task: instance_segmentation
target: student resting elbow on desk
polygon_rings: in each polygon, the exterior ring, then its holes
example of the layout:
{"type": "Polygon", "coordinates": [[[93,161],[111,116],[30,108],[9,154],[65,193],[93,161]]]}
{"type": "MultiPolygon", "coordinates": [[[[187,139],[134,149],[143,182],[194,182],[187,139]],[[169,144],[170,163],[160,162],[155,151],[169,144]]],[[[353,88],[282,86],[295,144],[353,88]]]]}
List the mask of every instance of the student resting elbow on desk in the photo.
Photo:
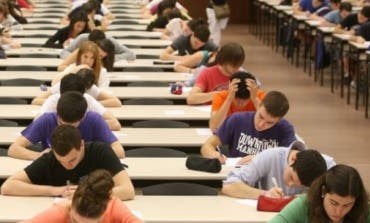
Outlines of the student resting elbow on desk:
{"type": "Polygon", "coordinates": [[[188,104],[192,105],[195,104],[199,104],[210,103],[213,97],[216,93],[218,91],[227,89],[229,85],[229,80],[231,75],[239,71],[244,62],[245,56],[244,50],[240,44],[234,43],[229,43],[222,46],[216,56],[216,60],[217,64],[213,66],[203,69],[198,76],[194,85],[186,99],[188,104]]]}
{"type": "Polygon", "coordinates": [[[280,92],[274,91],[270,91],[262,100],[256,112],[238,112],[233,114],[224,121],[219,128],[215,131],[213,135],[208,138],[201,148],[201,154],[206,157],[211,158],[219,158],[223,164],[226,160],[227,156],[232,157],[242,157],[238,164],[242,165],[248,163],[257,154],[272,147],[285,146],[289,146],[292,142],[296,140],[294,129],[292,125],[288,121],[283,118],[289,109],[289,103],[285,95],[280,92]],[[219,153],[216,148],[223,145],[228,145],[229,147],[227,153],[220,157],[219,153]]]}
{"type": "Polygon", "coordinates": [[[314,180],[325,172],[329,166],[329,168],[335,164],[332,158],[327,156],[323,157],[317,150],[308,150],[302,142],[296,141],[288,147],[279,147],[268,149],[256,155],[252,161],[248,165],[244,165],[239,169],[233,171],[228,174],[227,178],[223,183],[222,192],[228,196],[240,198],[256,199],[261,195],[276,198],[281,198],[285,196],[290,196],[304,192],[304,187],[309,187],[314,180]],[[258,184],[257,188],[253,187],[258,184]]]}
{"type": "Polygon", "coordinates": [[[8,151],[8,155],[15,158],[31,160],[36,159],[45,152],[37,152],[27,149],[28,146],[41,142],[43,151],[50,149],[50,139],[52,130],[59,125],[66,124],[75,126],[80,130],[83,140],[88,141],[97,141],[104,142],[110,145],[112,150],[116,153],[117,157],[124,158],[125,154],[122,146],[115,135],[112,132],[101,116],[95,112],[86,112],[87,108],[87,103],[85,98],[79,92],[67,92],[62,94],[57,104],[57,113],[46,113],[42,115],[21,132],[21,136],[18,136],[13,144],[11,144],[8,151]]]}
{"type": "Polygon", "coordinates": [[[213,133],[222,124],[225,119],[231,115],[236,112],[251,111],[255,111],[259,106],[260,102],[263,98],[265,94],[263,91],[259,90],[256,82],[256,78],[251,74],[243,71],[240,71],[235,73],[231,76],[228,90],[220,91],[216,93],[212,100],[212,107],[211,116],[209,122],[209,126],[213,133]]]}
{"type": "Polygon", "coordinates": [[[315,180],[310,187],[307,194],[301,195],[287,205],[282,211],[269,221],[269,223],[295,223],[318,222],[346,223],[357,222],[370,223],[370,211],[368,202],[369,198],[367,194],[361,177],[357,170],[352,167],[344,165],[336,165],[315,180]]]}
{"type": "Polygon", "coordinates": [[[12,176],[5,181],[1,188],[1,195],[32,196],[53,196],[72,197],[77,188],[77,185],[91,172],[98,169],[104,169],[110,172],[113,177],[114,186],[112,189],[112,195],[117,197],[122,200],[129,200],[134,198],[135,194],[133,185],[119,158],[113,152],[107,144],[98,142],[85,143],[81,137],[79,129],[70,125],[60,125],[53,130],[51,134],[51,146],[53,149],[49,152],[45,153],[21,171],[12,176]]]}

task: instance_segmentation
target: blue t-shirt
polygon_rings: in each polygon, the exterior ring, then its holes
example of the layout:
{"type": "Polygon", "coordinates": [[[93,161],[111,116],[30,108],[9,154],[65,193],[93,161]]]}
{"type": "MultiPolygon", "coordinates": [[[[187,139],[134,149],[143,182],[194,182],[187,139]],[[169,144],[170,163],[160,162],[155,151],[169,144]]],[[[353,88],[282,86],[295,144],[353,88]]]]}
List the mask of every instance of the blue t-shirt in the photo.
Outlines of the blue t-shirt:
{"type": "Polygon", "coordinates": [[[336,10],[332,11],[326,14],[324,17],[325,20],[331,23],[337,24],[341,23],[342,19],[343,20],[341,16],[340,17],[340,12],[339,10],[336,10]]]}
{"type": "Polygon", "coordinates": [[[314,0],[300,0],[299,5],[303,12],[304,11],[310,11],[308,12],[313,13],[320,8],[324,6],[327,6],[328,5],[328,1],[325,0],[323,4],[316,8],[313,7],[312,2],[314,0]]]}
{"type": "Polygon", "coordinates": [[[220,139],[223,145],[229,145],[229,157],[239,157],[249,155],[255,155],[269,148],[285,146],[286,147],[296,140],[294,129],[292,125],[286,120],[282,119],[272,127],[263,131],[256,131],[254,123],[255,112],[239,112],[233,114],[225,120],[219,129],[215,133],[220,139]]]}
{"type": "MultiPolygon", "coordinates": [[[[118,140],[117,139],[112,132],[101,116],[97,113],[93,112],[87,112],[84,117],[81,121],[78,127],[80,131],[82,139],[86,142],[93,141],[98,141],[110,144],[118,140]]],[[[30,124],[27,128],[23,130],[21,134],[31,142],[34,144],[41,142],[44,149],[51,147],[50,136],[51,138],[51,131],[58,126],[57,119],[57,113],[45,113],[37,119],[30,124]]]]}

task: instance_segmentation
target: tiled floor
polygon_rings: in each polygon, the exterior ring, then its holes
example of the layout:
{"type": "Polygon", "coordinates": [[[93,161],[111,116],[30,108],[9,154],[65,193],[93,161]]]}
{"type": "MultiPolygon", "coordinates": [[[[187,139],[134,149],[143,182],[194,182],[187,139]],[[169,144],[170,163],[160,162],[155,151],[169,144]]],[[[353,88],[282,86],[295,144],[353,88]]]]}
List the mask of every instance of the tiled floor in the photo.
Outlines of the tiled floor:
{"type": "Polygon", "coordinates": [[[347,105],[345,100],[340,98],[338,88],[333,95],[330,90],[328,81],[323,88],[303,71],[302,67],[297,68],[289,63],[287,59],[267,46],[250,34],[246,26],[236,25],[229,25],[223,34],[223,43],[232,42],[237,42],[242,44],[246,52],[245,68],[257,76],[261,82],[264,90],[279,90],[285,93],[289,99],[291,108],[287,116],[289,120],[295,127],[297,133],[302,136],[310,148],[314,148],[335,158],[338,163],[343,163],[357,166],[363,177],[369,192],[370,190],[370,148],[368,141],[370,138],[370,119],[365,119],[363,105],[357,112],[353,104],[347,105]]]}

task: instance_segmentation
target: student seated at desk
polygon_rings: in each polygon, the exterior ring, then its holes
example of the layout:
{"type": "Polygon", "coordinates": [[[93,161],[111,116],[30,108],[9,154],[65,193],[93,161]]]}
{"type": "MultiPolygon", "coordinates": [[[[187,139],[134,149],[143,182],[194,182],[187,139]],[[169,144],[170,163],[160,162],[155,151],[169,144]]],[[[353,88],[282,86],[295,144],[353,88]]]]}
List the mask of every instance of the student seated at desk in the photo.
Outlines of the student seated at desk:
{"type": "Polygon", "coordinates": [[[228,89],[229,81],[230,76],[240,70],[240,69],[244,62],[245,56],[244,50],[242,46],[236,43],[229,43],[222,46],[216,56],[216,65],[206,68],[201,71],[197,77],[194,85],[187,97],[187,103],[191,105],[196,104],[202,104],[211,102],[213,97],[217,91],[228,89]]]}
{"type": "Polygon", "coordinates": [[[348,2],[341,2],[339,5],[338,9],[333,10],[325,15],[322,19],[323,22],[319,25],[324,26],[334,26],[341,23],[351,12],[352,10],[352,4],[348,2]]]}
{"type": "Polygon", "coordinates": [[[185,20],[187,19],[180,17],[178,18],[174,18],[170,19],[168,23],[165,27],[164,29],[160,30],[162,33],[161,39],[170,40],[174,40],[180,36],[183,35],[190,35],[192,31],[190,29],[188,23],[193,20],[187,21],[185,20]]]}
{"type": "Polygon", "coordinates": [[[0,3],[0,25],[8,31],[12,31],[21,30],[23,29],[22,25],[11,15],[9,13],[7,5],[5,4],[0,3]]]}
{"type": "Polygon", "coordinates": [[[289,146],[292,142],[296,140],[294,129],[292,125],[288,121],[283,118],[289,109],[289,103],[285,95],[277,91],[269,91],[260,103],[256,112],[241,112],[235,113],[226,119],[213,135],[208,138],[201,148],[201,154],[208,158],[218,158],[224,164],[227,158],[224,154],[221,156],[220,151],[216,150],[222,145],[228,145],[229,147],[228,155],[231,157],[242,157],[238,164],[242,165],[248,163],[254,156],[263,151],[273,147],[284,146],[289,146]]]}
{"type": "Polygon", "coordinates": [[[44,153],[50,150],[50,137],[51,131],[59,125],[64,124],[72,125],[78,128],[81,132],[83,140],[88,141],[98,141],[108,143],[114,151],[118,157],[123,158],[124,156],[124,151],[122,146],[115,135],[112,132],[102,117],[98,113],[92,112],[86,112],[87,108],[87,103],[83,95],[77,92],[69,92],[62,94],[57,104],[57,113],[46,113],[42,115],[21,132],[21,136],[18,136],[13,144],[11,144],[8,151],[8,155],[15,158],[32,160],[36,159],[44,153]],[[44,152],[38,152],[27,149],[31,144],[35,144],[41,142],[43,151],[44,152]]]}
{"type": "Polygon", "coordinates": [[[308,193],[297,197],[289,204],[277,215],[268,222],[271,223],[298,223],[315,222],[319,223],[323,222],[342,223],[350,223],[354,222],[359,223],[370,223],[370,210],[368,202],[368,197],[361,177],[357,170],[352,167],[344,165],[336,165],[315,180],[310,187],[308,193]]]}
{"type": "Polygon", "coordinates": [[[303,192],[305,187],[309,187],[314,180],[325,172],[329,168],[335,164],[333,158],[321,155],[318,151],[309,149],[300,141],[296,141],[288,147],[279,147],[267,149],[256,155],[249,165],[244,165],[239,169],[233,171],[228,174],[227,178],[223,183],[222,192],[226,195],[233,197],[242,198],[257,199],[261,194],[269,197],[278,198],[295,195],[303,192]]]}
{"type": "Polygon", "coordinates": [[[172,0],[165,0],[158,4],[158,9],[156,13],[156,17],[147,25],[146,30],[149,31],[159,31],[164,28],[168,23],[171,18],[177,18],[181,17],[181,12],[176,8],[175,7],[172,0]]]}
{"type": "Polygon", "coordinates": [[[159,4],[163,2],[167,2],[166,4],[171,6],[171,8],[177,7],[185,16],[188,12],[189,11],[176,0],[153,0],[153,1],[146,3],[145,2],[143,3],[144,7],[142,7],[142,10],[143,18],[150,18],[157,13],[157,12],[159,8],[159,4]]]}
{"type": "Polygon", "coordinates": [[[85,33],[90,31],[87,24],[88,22],[88,18],[86,14],[76,14],[71,20],[68,26],[66,26],[60,29],[52,36],[47,40],[43,46],[43,47],[56,48],[63,48],[69,45],[70,40],[75,38],[82,33],[85,33]]]}
{"type": "MultiPolygon", "coordinates": [[[[93,70],[89,68],[82,68],[74,75],[76,75],[80,76],[85,84],[86,92],[88,94],[97,100],[105,107],[121,107],[122,105],[121,101],[115,96],[102,89],[98,88],[95,84],[91,85],[90,83],[96,83],[95,74],[93,70]]],[[[60,93],[60,82],[43,92],[38,96],[33,99],[31,104],[36,105],[42,105],[49,96],[55,94],[60,93]]]]}
{"type": "Polygon", "coordinates": [[[293,7],[293,14],[298,15],[305,15],[310,16],[311,14],[315,14],[319,16],[322,16],[329,12],[330,10],[328,6],[329,1],[327,0],[300,0],[298,4],[294,6],[293,7]]]}
{"type": "Polygon", "coordinates": [[[91,88],[94,82],[93,80],[94,76],[91,75],[91,81],[85,84],[81,76],[73,74],[68,74],[61,79],[60,86],[60,93],[54,94],[47,98],[45,102],[40,109],[38,116],[48,112],[57,112],[57,104],[59,99],[61,95],[67,92],[74,92],[72,91],[78,92],[82,94],[86,100],[88,105],[87,111],[95,112],[101,115],[112,131],[117,131],[121,129],[121,126],[119,122],[116,117],[97,101],[90,95],[85,93],[86,88],[91,88]],[[86,85],[90,85],[86,87],[86,85]]]}
{"type": "Polygon", "coordinates": [[[81,182],[73,196],[72,200],[69,200],[54,204],[53,206],[28,220],[22,221],[22,223],[40,223],[44,222],[63,223],[89,222],[90,223],[142,223],[142,221],[135,216],[125,205],[122,201],[112,196],[112,190],[114,186],[114,182],[110,173],[104,170],[96,170],[88,175],[86,179],[81,182]]]}
{"type": "Polygon", "coordinates": [[[114,186],[112,190],[112,195],[117,197],[122,200],[126,200],[133,199],[135,194],[133,185],[128,175],[120,161],[114,153],[109,145],[101,142],[87,142],[81,138],[79,129],[73,126],[63,124],[52,130],[50,139],[52,150],[43,154],[23,170],[8,178],[1,187],[1,195],[24,196],[53,196],[72,197],[79,183],[90,173],[98,169],[104,169],[110,172],[113,176],[114,186]]]}
{"type": "Polygon", "coordinates": [[[195,28],[194,32],[190,35],[186,36],[183,35],[174,40],[172,44],[169,46],[161,53],[160,58],[162,60],[181,60],[189,55],[201,50],[216,51],[218,47],[211,41],[209,41],[210,32],[207,25],[200,25],[195,28]],[[174,55],[174,51],[178,51],[178,55],[174,55]]]}
{"type": "Polygon", "coordinates": [[[63,62],[58,66],[58,70],[62,70],[62,72],[56,75],[53,79],[51,84],[54,85],[60,81],[63,76],[70,73],[75,73],[82,68],[90,68],[94,70],[96,82],[95,83],[98,87],[103,88],[109,88],[110,81],[107,75],[107,71],[102,65],[99,48],[93,41],[87,41],[82,43],[78,51],[76,58],[75,63],[70,63],[66,64],[63,62]]]}
{"type": "MultiPolygon", "coordinates": [[[[97,43],[102,40],[107,39],[111,41],[114,45],[114,57],[115,57],[113,61],[125,60],[132,61],[136,59],[136,57],[135,53],[125,46],[121,44],[114,38],[110,36],[105,34],[102,30],[95,29],[89,33],[82,34],[80,35],[75,39],[64,49],[62,51],[59,56],[63,59],[65,59],[71,54],[76,54],[77,56],[77,52],[82,43],[88,40],[97,43]]],[[[110,56],[110,52],[108,52],[103,49],[102,50],[104,51],[104,55],[101,55],[102,60],[104,65],[105,63],[106,65],[106,60],[105,56],[109,54],[110,56]]]]}
{"type": "Polygon", "coordinates": [[[234,113],[238,112],[247,111],[255,111],[259,106],[260,102],[263,98],[265,94],[263,91],[259,90],[256,82],[256,78],[252,74],[245,72],[240,71],[233,74],[230,78],[230,82],[228,90],[220,91],[215,94],[212,100],[212,107],[211,116],[209,121],[209,125],[210,129],[214,132],[221,125],[225,119],[234,113]]]}

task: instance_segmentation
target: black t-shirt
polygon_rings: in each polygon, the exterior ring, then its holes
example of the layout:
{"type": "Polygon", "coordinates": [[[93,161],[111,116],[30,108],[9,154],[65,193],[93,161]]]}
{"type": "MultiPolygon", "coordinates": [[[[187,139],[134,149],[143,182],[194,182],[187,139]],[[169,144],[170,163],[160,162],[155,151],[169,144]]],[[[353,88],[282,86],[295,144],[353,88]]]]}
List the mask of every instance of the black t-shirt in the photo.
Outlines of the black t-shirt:
{"type": "Polygon", "coordinates": [[[370,41],[370,22],[368,22],[360,26],[358,30],[357,31],[356,35],[358,35],[362,37],[367,41],[370,41]]]}
{"type": "Polygon", "coordinates": [[[192,49],[190,41],[191,35],[186,36],[182,35],[179,36],[179,37],[175,39],[171,45],[171,48],[178,51],[178,54],[181,56],[194,54],[196,52],[201,50],[205,50],[213,52],[213,51],[217,51],[218,48],[213,42],[209,41],[203,46],[197,49],[192,49]]]}
{"type": "Polygon", "coordinates": [[[356,13],[348,15],[344,20],[343,18],[343,20],[340,24],[341,28],[348,30],[355,26],[359,25],[357,13],[356,13]]]}
{"type": "Polygon", "coordinates": [[[120,161],[113,151],[111,147],[107,144],[99,142],[85,143],[85,153],[84,157],[78,165],[73,170],[68,170],[63,167],[55,157],[53,152],[50,152],[42,156],[25,168],[26,173],[33,184],[42,185],[61,186],[66,185],[67,180],[73,184],[77,184],[92,171],[99,169],[104,169],[110,172],[114,176],[124,168],[120,161]]]}

